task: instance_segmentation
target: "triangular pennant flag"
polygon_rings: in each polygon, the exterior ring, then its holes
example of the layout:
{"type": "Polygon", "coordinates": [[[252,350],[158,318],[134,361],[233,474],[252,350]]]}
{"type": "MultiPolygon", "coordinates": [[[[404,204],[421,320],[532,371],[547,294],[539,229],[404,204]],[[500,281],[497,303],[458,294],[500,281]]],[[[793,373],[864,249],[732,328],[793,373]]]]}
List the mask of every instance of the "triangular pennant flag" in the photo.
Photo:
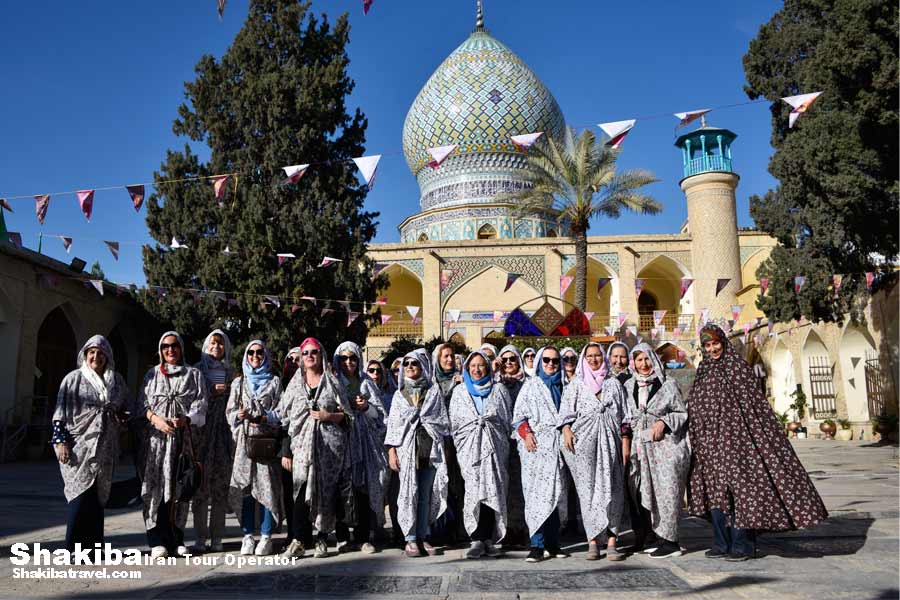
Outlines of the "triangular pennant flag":
{"type": "Polygon", "coordinates": [[[38,195],[34,196],[36,203],[36,213],[39,223],[43,225],[48,210],[50,199],[50,195],[38,195]]]}
{"type": "Polygon", "coordinates": [[[618,322],[619,328],[621,328],[627,320],[629,313],[625,312],[626,313],[619,313],[618,316],[618,322]]]}
{"type": "Polygon", "coordinates": [[[126,294],[130,291],[128,287],[124,285],[121,285],[117,284],[116,287],[117,296],[122,296],[126,294]]]}
{"type": "Polygon", "coordinates": [[[673,328],[673,337],[677,339],[680,338],[681,334],[681,328],[677,326],[673,328]]]}
{"type": "Polygon", "coordinates": [[[527,150],[529,148],[543,135],[543,132],[538,132],[529,134],[515,135],[510,137],[516,147],[521,151],[527,150]]]}
{"type": "Polygon", "coordinates": [[[212,295],[214,300],[220,302],[225,302],[226,300],[226,296],[224,292],[216,291],[214,291],[210,293],[212,295]]]}
{"type": "Polygon", "coordinates": [[[843,276],[839,274],[833,274],[832,277],[832,283],[834,291],[835,297],[837,297],[840,289],[842,285],[842,280],[843,276]]]}
{"type": "Polygon", "coordinates": [[[642,278],[634,279],[635,287],[635,296],[640,297],[642,289],[646,282],[646,279],[642,278]]]}
{"type": "Polygon", "coordinates": [[[657,328],[651,328],[650,332],[651,334],[651,339],[654,339],[658,337],[658,334],[659,332],[657,328]]]}
{"type": "Polygon", "coordinates": [[[386,324],[392,317],[392,315],[384,314],[383,313],[380,317],[382,325],[386,324]]]}
{"type": "Polygon", "coordinates": [[[433,169],[437,169],[448,156],[457,148],[457,144],[451,144],[447,145],[425,149],[432,158],[433,159],[425,164],[433,169]]]}
{"type": "Polygon", "coordinates": [[[680,281],[680,298],[684,299],[683,298],[687,291],[693,283],[694,279],[688,278],[682,278],[680,281]]]}
{"type": "Polygon", "coordinates": [[[275,306],[280,308],[281,304],[280,300],[278,297],[274,296],[265,296],[265,299],[271,304],[275,306]]]}
{"type": "Polygon", "coordinates": [[[748,335],[751,328],[751,323],[748,322],[743,325],[743,331],[746,337],[748,335]]]}
{"type": "Polygon", "coordinates": [[[795,293],[799,294],[806,280],[806,276],[798,276],[800,275],[794,277],[794,285],[795,293]]]}
{"type": "MultiPolygon", "coordinates": [[[[227,184],[231,176],[232,175],[220,175],[212,178],[214,189],[216,199],[221,201],[225,196],[227,189],[227,184]]],[[[220,205],[222,204],[220,201],[220,205]]]]}
{"type": "Polygon", "coordinates": [[[104,294],[103,280],[98,280],[94,279],[89,282],[102,297],[104,294]]]}
{"type": "Polygon", "coordinates": [[[599,297],[602,290],[606,285],[610,283],[611,279],[612,278],[608,278],[600,277],[602,278],[598,278],[597,291],[597,296],[599,297]]]}
{"type": "Polygon", "coordinates": [[[81,190],[76,193],[81,209],[88,221],[89,221],[92,213],[94,190],[81,190]]]}
{"type": "Polygon", "coordinates": [[[775,323],[774,321],[768,321],[767,326],[769,335],[772,336],[774,331],[775,323]]]}
{"type": "Polygon", "coordinates": [[[765,294],[768,288],[769,282],[769,278],[765,277],[761,277],[759,280],[761,292],[760,296],[765,295],[765,294]]]}
{"type": "Polygon", "coordinates": [[[300,309],[300,306],[296,304],[292,304],[291,307],[291,314],[295,313],[296,312],[300,309]]]}
{"type": "Polygon", "coordinates": [[[136,185],[127,185],[126,187],[134,206],[136,212],[139,212],[144,200],[145,192],[145,187],[141,184],[136,185]]]}
{"type": "Polygon", "coordinates": [[[303,296],[299,299],[309,301],[314,305],[318,304],[317,303],[317,299],[315,297],[307,296],[303,296]]]}
{"type": "Polygon", "coordinates": [[[728,285],[731,280],[730,278],[721,278],[717,279],[715,296],[717,296],[728,285]]]}
{"type": "Polygon", "coordinates": [[[173,249],[188,248],[188,246],[180,243],[174,236],[170,244],[170,249],[173,249]]]}
{"type": "Polygon", "coordinates": [[[634,126],[637,120],[632,119],[627,120],[603,123],[597,125],[610,139],[605,142],[604,145],[613,148],[618,148],[629,132],[634,126]]]}
{"type": "Polygon", "coordinates": [[[370,191],[373,187],[378,163],[382,155],[374,155],[372,156],[366,156],[352,159],[363,176],[370,191]]]}
{"type": "Polygon", "coordinates": [[[282,181],[282,185],[296,183],[302,178],[309,166],[309,164],[300,164],[302,165],[297,165],[282,167],[287,177],[286,179],[282,181]]]}
{"type": "Polygon", "coordinates": [[[342,261],[342,259],[325,256],[317,267],[327,267],[331,265],[342,261]]]}
{"type": "Polygon", "coordinates": [[[811,105],[823,92],[816,92],[780,98],[794,108],[789,115],[789,128],[792,128],[799,116],[808,110],[811,105]]]}
{"type": "Polygon", "coordinates": [[[73,241],[73,238],[64,236],[60,236],[61,239],[67,253],[68,254],[73,241]]]}
{"type": "Polygon", "coordinates": [[[492,320],[495,325],[502,319],[503,315],[503,311],[493,311],[493,313],[492,320]]]}
{"type": "Polygon", "coordinates": [[[347,316],[347,327],[348,327],[353,324],[360,314],[359,312],[349,312],[347,316]]]}
{"type": "Polygon", "coordinates": [[[564,296],[571,284],[574,280],[574,276],[565,275],[560,277],[560,297],[564,296]]]}
{"type": "Polygon", "coordinates": [[[734,321],[737,321],[744,308],[744,305],[732,305],[731,308],[732,317],[734,321]]]}
{"type": "Polygon", "coordinates": [[[231,251],[228,245],[225,246],[227,247],[223,250],[223,254],[228,257],[229,257],[238,253],[231,251]]]}
{"type": "Polygon", "coordinates": [[[711,109],[699,109],[697,110],[675,113],[674,116],[679,119],[679,123],[676,128],[676,129],[684,126],[690,123],[713,110],[711,109]]]}
{"type": "Polygon", "coordinates": [[[700,309],[700,321],[699,326],[702,327],[708,322],[710,309],[706,308],[700,309]]]}
{"type": "Polygon", "coordinates": [[[113,241],[104,241],[113,256],[116,261],[118,261],[119,255],[119,242],[113,241]]]}
{"type": "Polygon", "coordinates": [[[217,0],[217,10],[220,20],[223,18],[225,9],[226,3],[227,0],[217,0]]]}
{"type": "Polygon", "coordinates": [[[606,334],[611,337],[614,336],[617,328],[611,325],[609,325],[605,327],[606,334]]]}
{"type": "Polygon", "coordinates": [[[275,256],[277,256],[278,266],[282,266],[287,260],[292,259],[297,257],[292,253],[279,253],[275,256]]]}
{"type": "Polygon", "coordinates": [[[628,325],[626,329],[632,336],[637,337],[638,331],[638,329],[636,325],[628,325]]]}
{"type": "Polygon", "coordinates": [[[588,321],[590,321],[595,314],[595,312],[589,311],[585,311],[583,314],[588,321]]]}
{"type": "Polygon", "coordinates": [[[723,328],[726,333],[730,333],[732,330],[734,322],[732,320],[728,320],[724,323],[723,328]]]}
{"type": "Polygon", "coordinates": [[[5,198],[0,198],[0,208],[4,209],[10,212],[14,212],[9,203],[5,198]]]}
{"type": "Polygon", "coordinates": [[[375,302],[376,305],[386,305],[387,303],[387,297],[379,297],[375,302]]]}
{"type": "Polygon", "coordinates": [[[661,323],[667,312],[667,310],[653,310],[653,316],[655,327],[659,327],[661,323]]]}
{"type": "Polygon", "coordinates": [[[367,15],[374,1],[375,0],[363,0],[363,3],[364,15],[367,15]]]}
{"type": "Polygon", "coordinates": [[[414,320],[417,318],[420,308],[419,306],[411,306],[407,305],[406,308],[408,312],[413,319],[414,320]]]}
{"type": "Polygon", "coordinates": [[[349,312],[349,308],[350,302],[346,300],[341,300],[337,302],[341,305],[345,312],[349,312]]]}
{"type": "Polygon", "coordinates": [[[201,297],[199,292],[197,291],[190,291],[191,295],[193,299],[194,304],[196,305],[200,305],[201,303],[201,297]]]}
{"type": "Polygon", "coordinates": [[[461,310],[459,309],[451,309],[447,311],[451,319],[454,323],[459,321],[461,314],[461,310]]]}
{"type": "Polygon", "coordinates": [[[506,282],[504,292],[508,291],[517,279],[521,277],[521,274],[515,273],[508,273],[506,282]]]}
{"type": "Polygon", "coordinates": [[[875,278],[875,272],[866,272],[865,275],[866,287],[867,291],[871,292],[873,283],[875,278]]]}

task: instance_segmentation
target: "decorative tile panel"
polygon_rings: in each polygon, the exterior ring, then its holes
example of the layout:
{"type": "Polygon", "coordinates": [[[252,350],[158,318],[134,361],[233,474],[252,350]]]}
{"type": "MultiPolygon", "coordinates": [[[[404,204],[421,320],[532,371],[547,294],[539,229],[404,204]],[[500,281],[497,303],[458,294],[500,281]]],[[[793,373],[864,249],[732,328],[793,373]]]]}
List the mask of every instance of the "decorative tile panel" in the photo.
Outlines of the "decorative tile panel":
{"type": "Polygon", "coordinates": [[[484,256],[482,257],[461,257],[455,258],[445,257],[446,263],[442,266],[442,270],[452,270],[453,274],[449,281],[446,289],[441,292],[442,301],[447,298],[466,281],[490,266],[495,266],[507,272],[518,273],[522,275],[522,280],[526,281],[541,294],[545,291],[544,256],[484,256]]]}

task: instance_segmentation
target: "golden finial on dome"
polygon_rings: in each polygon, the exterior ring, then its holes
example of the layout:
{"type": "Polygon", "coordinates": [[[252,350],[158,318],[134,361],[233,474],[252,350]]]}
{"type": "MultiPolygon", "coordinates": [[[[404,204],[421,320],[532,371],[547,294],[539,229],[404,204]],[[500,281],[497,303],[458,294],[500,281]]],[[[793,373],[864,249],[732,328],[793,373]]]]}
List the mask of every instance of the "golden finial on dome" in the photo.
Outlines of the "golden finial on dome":
{"type": "Polygon", "coordinates": [[[477,8],[476,23],[475,32],[485,32],[483,9],[482,0],[477,0],[477,8]]]}

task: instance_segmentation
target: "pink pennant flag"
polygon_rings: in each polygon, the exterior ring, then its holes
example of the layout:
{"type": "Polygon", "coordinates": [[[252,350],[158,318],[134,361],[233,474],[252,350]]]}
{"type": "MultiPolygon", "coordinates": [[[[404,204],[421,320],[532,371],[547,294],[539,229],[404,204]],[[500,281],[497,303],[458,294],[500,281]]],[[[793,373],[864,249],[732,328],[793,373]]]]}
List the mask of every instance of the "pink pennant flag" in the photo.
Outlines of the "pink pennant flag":
{"type": "Polygon", "coordinates": [[[659,327],[661,323],[667,312],[667,310],[653,310],[653,316],[655,327],[659,327]]]}
{"type": "Polygon", "coordinates": [[[651,338],[654,339],[658,337],[658,329],[656,328],[651,328],[650,332],[651,334],[651,338]]]}
{"type": "Polygon", "coordinates": [[[366,156],[352,159],[363,176],[369,189],[373,188],[378,163],[382,155],[374,155],[372,156],[366,156]]]}
{"type": "Polygon", "coordinates": [[[297,165],[282,167],[286,175],[286,179],[282,181],[282,185],[291,184],[296,184],[302,178],[309,166],[309,164],[300,164],[302,165],[297,165]]]}
{"type": "Polygon", "coordinates": [[[769,337],[773,335],[774,328],[775,326],[775,322],[770,320],[767,324],[768,333],[769,337]]]}
{"type": "Polygon", "coordinates": [[[595,314],[595,312],[591,311],[587,311],[583,313],[586,319],[589,321],[592,319],[595,314]]]}
{"type": "Polygon", "coordinates": [[[448,156],[456,150],[458,144],[451,144],[447,145],[425,149],[432,158],[433,159],[425,164],[434,170],[440,167],[440,166],[448,156]]]}
{"type": "Polygon", "coordinates": [[[834,291],[835,297],[839,296],[839,291],[842,285],[842,280],[843,276],[839,274],[833,274],[832,279],[832,283],[834,291]]]}
{"type": "Polygon", "coordinates": [[[806,112],[812,104],[823,92],[816,92],[780,98],[793,108],[789,116],[789,128],[792,128],[800,115],[806,112]]]}
{"type": "Polygon", "coordinates": [[[726,333],[730,333],[732,331],[733,327],[733,322],[729,320],[723,324],[723,328],[726,333]]]}
{"type": "Polygon", "coordinates": [[[715,296],[717,296],[728,285],[731,280],[730,278],[721,278],[717,280],[715,296]]]}
{"type": "Polygon", "coordinates": [[[627,320],[629,313],[625,312],[626,313],[619,313],[618,316],[618,322],[619,328],[621,328],[627,320]]]}
{"type": "Polygon", "coordinates": [[[615,149],[619,147],[636,123],[635,119],[603,123],[597,125],[609,138],[604,145],[615,149]]]}
{"type": "Polygon", "coordinates": [[[454,323],[459,321],[461,314],[461,310],[459,309],[451,309],[447,311],[451,319],[454,323]]]}
{"type": "Polygon", "coordinates": [[[119,255],[119,242],[113,241],[104,241],[113,256],[116,261],[118,261],[119,255]]]}
{"type": "Polygon", "coordinates": [[[674,113],[674,116],[679,119],[679,123],[676,127],[676,129],[684,126],[690,123],[713,110],[711,109],[700,109],[684,112],[674,113]]]}
{"type": "Polygon", "coordinates": [[[291,307],[291,314],[293,314],[297,312],[300,308],[300,306],[296,304],[292,304],[291,307]]]}
{"type": "Polygon", "coordinates": [[[0,198],[0,208],[1,208],[10,212],[14,212],[9,203],[5,198],[0,198]]]}
{"type": "Polygon", "coordinates": [[[693,283],[694,279],[688,278],[682,278],[680,281],[680,298],[683,299],[687,291],[693,283]]]}
{"type": "Polygon", "coordinates": [[[293,253],[279,253],[275,256],[277,256],[278,266],[282,266],[285,262],[296,257],[293,253]]]}
{"type": "Polygon", "coordinates": [[[574,276],[570,276],[566,275],[560,277],[560,297],[564,296],[571,284],[574,280],[574,276]]]}
{"type": "MultiPolygon", "coordinates": [[[[224,199],[227,189],[227,184],[231,176],[232,175],[220,175],[212,178],[214,189],[215,194],[215,198],[220,201],[224,199]]],[[[221,201],[219,204],[222,205],[221,201]]]]}
{"type": "Polygon", "coordinates": [[[493,316],[492,320],[495,325],[503,318],[503,311],[493,311],[493,316]]]}
{"type": "Polygon", "coordinates": [[[734,321],[738,321],[740,315],[744,309],[744,305],[732,305],[731,307],[732,317],[734,321]]]}
{"type": "Polygon", "coordinates": [[[508,291],[517,279],[521,277],[521,274],[515,273],[508,273],[507,280],[505,286],[504,292],[508,291]]]}
{"type": "Polygon", "coordinates": [[[765,295],[766,292],[768,288],[769,282],[769,278],[765,277],[761,277],[759,280],[761,292],[761,296],[765,295]]]}
{"type": "Polygon", "coordinates": [[[95,190],[82,190],[77,192],[76,193],[77,197],[83,213],[89,222],[92,213],[93,201],[95,190]]]}
{"type": "Polygon", "coordinates": [[[134,206],[136,212],[139,212],[145,197],[145,189],[144,185],[138,184],[136,185],[127,185],[126,187],[134,206]]]}
{"type": "Polygon", "coordinates": [[[416,319],[420,310],[420,306],[409,306],[409,305],[405,307],[412,318],[414,320],[416,319]]]}
{"type": "Polygon", "coordinates": [[[646,279],[640,278],[639,279],[635,279],[635,296],[638,297],[640,296],[642,289],[646,282],[646,279]]]}
{"type": "Polygon", "coordinates": [[[36,214],[40,224],[43,225],[48,210],[50,199],[50,195],[38,195],[34,196],[36,203],[36,214]]]}
{"type": "Polygon", "coordinates": [[[800,275],[794,277],[794,285],[795,293],[799,294],[806,280],[806,276],[798,276],[800,275]]]}
{"type": "Polygon", "coordinates": [[[699,322],[700,327],[704,326],[708,322],[710,309],[706,308],[700,309],[700,324],[699,322]]]}
{"type": "Polygon", "coordinates": [[[447,289],[453,276],[454,272],[453,270],[442,270],[440,274],[440,288],[442,291],[447,289]]]}
{"type": "Polygon", "coordinates": [[[327,267],[331,265],[339,262],[343,262],[341,259],[325,256],[317,267],[327,267]]]}
{"type": "Polygon", "coordinates": [[[527,151],[543,134],[543,132],[538,132],[529,134],[515,135],[510,137],[515,146],[521,151],[527,151]]]}
{"type": "Polygon", "coordinates": [[[61,239],[67,253],[68,254],[73,241],[73,238],[64,236],[60,236],[60,240],[61,239]]]}
{"type": "Polygon", "coordinates": [[[673,328],[673,337],[677,339],[680,338],[681,334],[681,328],[677,326],[673,328]]]}
{"type": "Polygon", "coordinates": [[[376,305],[386,305],[387,303],[387,297],[379,297],[375,302],[376,305]]]}
{"type": "Polygon", "coordinates": [[[746,337],[748,335],[751,328],[751,323],[748,322],[743,325],[743,331],[746,337]]]}
{"type": "Polygon", "coordinates": [[[601,277],[602,278],[598,278],[597,291],[597,296],[599,297],[602,290],[611,280],[611,278],[607,278],[601,277]]]}
{"type": "Polygon", "coordinates": [[[375,0],[363,0],[363,3],[364,15],[367,15],[374,1],[375,0]]]}
{"type": "Polygon", "coordinates": [[[871,292],[873,283],[875,278],[875,272],[866,272],[865,275],[866,287],[867,291],[871,292]]]}
{"type": "Polygon", "coordinates": [[[9,240],[16,248],[21,249],[23,245],[22,237],[20,232],[8,232],[8,236],[9,240]]]}
{"type": "Polygon", "coordinates": [[[351,326],[356,320],[359,317],[360,313],[358,312],[349,312],[347,316],[347,327],[351,326]]]}
{"type": "Polygon", "coordinates": [[[101,296],[104,296],[103,280],[95,279],[91,279],[90,283],[101,296]]]}

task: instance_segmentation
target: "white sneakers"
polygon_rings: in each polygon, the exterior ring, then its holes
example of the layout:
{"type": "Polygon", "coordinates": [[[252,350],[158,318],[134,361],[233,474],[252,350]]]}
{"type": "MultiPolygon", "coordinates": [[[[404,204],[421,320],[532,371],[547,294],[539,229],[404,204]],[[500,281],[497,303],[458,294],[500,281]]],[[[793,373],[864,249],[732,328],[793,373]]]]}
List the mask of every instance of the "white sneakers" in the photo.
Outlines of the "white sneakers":
{"type": "Polygon", "coordinates": [[[361,547],[361,551],[366,554],[374,554],[378,551],[375,545],[369,542],[365,542],[361,547]]]}
{"type": "Polygon", "coordinates": [[[187,555],[188,551],[187,547],[183,545],[179,545],[178,547],[177,545],[176,552],[177,556],[181,556],[182,557],[187,555]]]}
{"type": "Polygon", "coordinates": [[[243,537],[240,554],[244,556],[253,555],[256,547],[256,542],[252,535],[248,534],[243,537]]]}
{"type": "Polygon", "coordinates": [[[269,535],[262,535],[259,542],[256,546],[254,553],[257,556],[267,556],[273,554],[273,544],[269,535]]]}
{"type": "Polygon", "coordinates": [[[166,558],[169,556],[167,549],[163,546],[154,546],[151,550],[150,555],[152,559],[166,558]]]}
{"type": "Polygon", "coordinates": [[[282,553],[281,556],[287,558],[302,558],[305,553],[305,549],[303,544],[294,538],[282,553]]]}

